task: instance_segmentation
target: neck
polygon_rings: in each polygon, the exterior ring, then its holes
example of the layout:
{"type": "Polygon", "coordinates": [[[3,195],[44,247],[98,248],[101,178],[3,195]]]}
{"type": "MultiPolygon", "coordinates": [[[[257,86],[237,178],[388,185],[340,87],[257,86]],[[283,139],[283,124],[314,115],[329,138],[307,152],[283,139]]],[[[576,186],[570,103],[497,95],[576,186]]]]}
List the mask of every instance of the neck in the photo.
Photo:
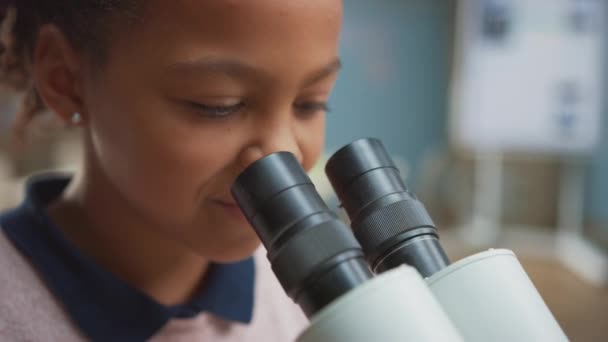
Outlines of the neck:
{"type": "Polygon", "coordinates": [[[105,269],[124,281],[145,293],[164,305],[173,305],[184,303],[196,293],[206,272],[208,263],[205,259],[165,236],[162,235],[132,209],[129,204],[103,176],[92,167],[85,167],[83,173],[74,178],[61,197],[49,207],[49,214],[68,240],[79,248],[82,253],[89,256],[105,269]]]}

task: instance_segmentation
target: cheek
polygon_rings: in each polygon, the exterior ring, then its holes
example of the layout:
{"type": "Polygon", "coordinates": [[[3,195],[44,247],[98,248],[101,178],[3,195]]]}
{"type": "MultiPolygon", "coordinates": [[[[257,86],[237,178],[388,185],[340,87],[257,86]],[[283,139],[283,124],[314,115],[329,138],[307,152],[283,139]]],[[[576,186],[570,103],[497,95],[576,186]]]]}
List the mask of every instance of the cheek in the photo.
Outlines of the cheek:
{"type": "Polygon", "coordinates": [[[229,133],[192,125],[187,125],[162,111],[162,106],[117,106],[98,113],[91,123],[90,129],[93,140],[93,152],[98,159],[104,172],[112,185],[117,188],[133,208],[163,225],[175,225],[186,224],[194,218],[200,208],[200,195],[204,188],[230,161],[229,133]]]}

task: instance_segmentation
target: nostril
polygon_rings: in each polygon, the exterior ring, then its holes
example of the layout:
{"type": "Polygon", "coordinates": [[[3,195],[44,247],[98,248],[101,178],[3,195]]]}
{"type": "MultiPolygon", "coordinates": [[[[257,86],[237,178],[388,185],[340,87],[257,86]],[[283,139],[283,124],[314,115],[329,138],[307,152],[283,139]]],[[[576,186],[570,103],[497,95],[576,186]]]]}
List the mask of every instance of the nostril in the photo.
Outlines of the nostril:
{"type": "Polygon", "coordinates": [[[264,157],[264,153],[260,147],[256,146],[249,146],[244,149],[239,156],[239,162],[241,169],[241,171],[245,169],[250,165],[256,161],[264,157]]]}
{"type": "Polygon", "coordinates": [[[291,153],[293,153],[296,158],[296,159],[300,165],[304,166],[304,161],[302,157],[302,155],[299,150],[292,150],[291,153]]]}

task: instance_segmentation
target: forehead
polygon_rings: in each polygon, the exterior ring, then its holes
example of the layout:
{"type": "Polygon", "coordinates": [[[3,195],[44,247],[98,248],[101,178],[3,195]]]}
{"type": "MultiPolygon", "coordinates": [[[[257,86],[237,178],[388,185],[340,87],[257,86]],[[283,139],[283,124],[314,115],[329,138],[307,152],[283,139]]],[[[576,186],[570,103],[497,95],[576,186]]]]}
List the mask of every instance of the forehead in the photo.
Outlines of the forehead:
{"type": "Polygon", "coordinates": [[[294,64],[299,57],[323,59],[325,63],[337,54],[337,44],[341,22],[342,9],[340,0],[178,0],[172,1],[152,0],[143,9],[140,23],[124,34],[123,51],[131,49],[137,44],[136,53],[149,59],[164,58],[197,59],[202,55],[214,55],[237,54],[254,63],[272,59],[276,63],[277,58],[284,58],[287,54],[294,64]]]}

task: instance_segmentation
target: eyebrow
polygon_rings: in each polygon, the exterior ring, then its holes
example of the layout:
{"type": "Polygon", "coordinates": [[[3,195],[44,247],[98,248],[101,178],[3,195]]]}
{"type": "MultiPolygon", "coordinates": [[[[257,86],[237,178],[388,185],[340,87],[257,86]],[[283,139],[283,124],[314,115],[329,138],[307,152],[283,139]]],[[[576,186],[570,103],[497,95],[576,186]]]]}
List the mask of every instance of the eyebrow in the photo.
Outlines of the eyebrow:
{"type": "MultiPolygon", "coordinates": [[[[169,65],[168,69],[174,71],[189,72],[212,72],[221,73],[231,77],[239,78],[242,77],[257,79],[270,79],[269,75],[263,70],[237,60],[211,57],[207,57],[190,61],[177,62],[169,65]]],[[[302,83],[303,87],[309,86],[324,79],[337,72],[341,69],[342,64],[340,59],[336,57],[329,63],[306,77],[302,83]]]]}

